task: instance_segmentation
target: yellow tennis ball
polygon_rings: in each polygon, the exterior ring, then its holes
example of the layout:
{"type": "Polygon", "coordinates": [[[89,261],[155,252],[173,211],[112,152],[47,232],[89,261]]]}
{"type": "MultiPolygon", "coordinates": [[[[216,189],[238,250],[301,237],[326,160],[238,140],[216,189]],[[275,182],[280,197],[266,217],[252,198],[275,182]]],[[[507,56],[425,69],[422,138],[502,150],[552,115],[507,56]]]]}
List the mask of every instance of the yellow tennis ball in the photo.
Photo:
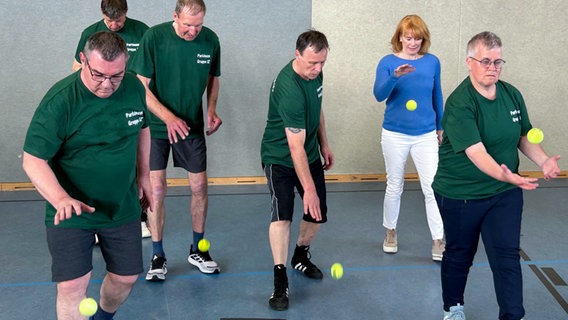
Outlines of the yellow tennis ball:
{"type": "Polygon", "coordinates": [[[331,274],[332,278],[338,280],[342,278],[343,274],[343,268],[341,264],[339,263],[333,263],[331,267],[331,274]]]}
{"type": "Polygon", "coordinates": [[[416,110],[417,106],[417,102],[416,101],[411,99],[412,100],[408,100],[406,104],[406,108],[410,111],[412,111],[416,110]]]}
{"type": "Polygon", "coordinates": [[[96,312],[98,307],[96,300],[92,298],[85,298],[80,302],[79,307],[80,314],[87,317],[93,316],[96,312]]]}
{"type": "Polygon", "coordinates": [[[203,252],[207,252],[208,251],[210,247],[210,243],[207,239],[203,238],[198,243],[198,247],[199,251],[203,252]]]}
{"type": "Polygon", "coordinates": [[[539,144],[543,141],[544,135],[543,131],[541,129],[537,128],[532,128],[527,134],[527,138],[530,143],[535,144],[539,144]]]}

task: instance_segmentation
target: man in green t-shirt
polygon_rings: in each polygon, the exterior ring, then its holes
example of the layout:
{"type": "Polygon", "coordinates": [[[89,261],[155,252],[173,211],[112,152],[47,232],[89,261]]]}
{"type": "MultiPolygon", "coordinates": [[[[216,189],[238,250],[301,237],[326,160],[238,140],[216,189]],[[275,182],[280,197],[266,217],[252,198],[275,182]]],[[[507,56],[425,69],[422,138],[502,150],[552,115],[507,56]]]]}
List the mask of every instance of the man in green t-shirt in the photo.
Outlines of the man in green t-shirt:
{"type": "Polygon", "coordinates": [[[533,190],[538,186],[536,178],[523,177],[518,174],[519,150],[541,168],[545,179],[556,177],[560,171],[557,163],[559,156],[549,157],[540,145],[528,142],[527,133],[532,127],[522,95],[514,86],[498,79],[505,62],[502,58],[502,46],[500,38],[491,32],[483,32],[476,35],[468,42],[466,59],[469,75],[452,93],[447,99],[442,124],[444,131],[443,140],[439,150],[439,160],[438,169],[432,184],[443,221],[446,240],[446,247],[441,266],[441,274],[444,320],[465,319],[463,308],[464,294],[468,273],[476,253],[480,235],[483,241],[495,284],[495,291],[499,308],[499,319],[520,320],[525,314],[522,302],[522,276],[519,253],[523,197],[522,190],[533,190]]]}
{"type": "MultiPolygon", "coordinates": [[[[76,49],[73,65],[73,72],[81,68],[80,55],[88,38],[93,34],[100,31],[109,31],[116,32],[126,43],[130,57],[129,61],[131,61],[133,56],[137,50],[142,36],[149,27],[144,23],[126,16],[128,9],[127,0],[101,0],[101,8],[103,19],[87,27],[82,33],[76,49]]],[[[127,63],[127,70],[131,69],[128,61],[127,63]]]]}
{"type": "MultiPolygon", "coordinates": [[[[127,62],[127,70],[130,69],[129,63],[136,52],[138,48],[140,40],[145,32],[149,27],[141,21],[131,19],[126,16],[128,9],[127,0],[101,0],[101,8],[103,19],[86,28],[82,33],[76,49],[75,58],[73,65],[73,71],[78,70],[82,65],[80,61],[80,55],[84,48],[87,39],[93,34],[100,31],[109,31],[116,32],[126,43],[127,49],[130,57],[127,62]]],[[[141,222],[142,238],[150,237],[150,232],[146,224],[147,218],[146,212],[141,212],[141,222]]],[[[98,238],[96,240],[98,244],[98,238]]]]}
{"type": "Polygon", "coordinates": [[[326,61],[329,47],[325,34],[314,30],[303,32],[298,38],[296,44],[295,58],[282,69],[272,84],[269,101],[268,118],[261,146],[261,158],[271,197],[271,223],[269,229],[269,237],[274,263],[274,290],[268,304],[274,310],[284,310],[288,308],[288,281],[286,270],[290,231],[294,207],[294,187],[303,199],[303,219],[300,224],[299,235],[291,262],[292,267],[309,278],[322,279],[323,275],[320,269],[310,261],[310,245],[321,225],[327,221],[327,209],[324,170],[330,170],[334,163],[334,156],[329,147],[325,127],[322,105],[323,78],[322,69],[326,61]],[[325,162],[322,166],[320,154],[325,162]]]}
{"type": "Polygon", "coordinates": [[[143,268],[139,217],[142,207],[153,207],[149,173],[150,131],[146,121],[148,113],[145,102],[145,90],[135,75],[125,72],[128,54],[125,42],[115,32],[97,32],[89,38],[81,55],[82,70],[72,74],[55,84],[47,93],[37,108],[29,127],[24,145],[23,168],[38,191],[46,200],[46,228],[48,245],[52,258],[52,280],[57,283],[57,319],[80,319],[79,304],[85,298],[92,269],[92,252],[95,244],[94,235],[98,234],[101,250],[108,272],[101,286],[99,307],[93,319],[109,319],[126,299],[143,268]]]}
{"type": "Polygon", "coordinates": [[[209,251],[200,252],[198,244],[204,237],[208,200],[208,182],[206,168],[206,147],[205,134],[210,135],[217,131],[222,122],[216,112],[220,72],[220,46],[218,37],[213,31],[203,25],[206,8],[203,0],[178,0],[173,16],[175,20],[156,25],[145,33],[131,67],[146,88],[148,108],[151,112],[151,128],[152,140],[150,166],[155,208],[153,212],[149,212],[148,219],[153,245],[153,251],[150,268],[146,276],[147,281],[164,281],[167,273],[165,252],[162,244],[165,215],[164,199],[166,194],[166,171],[170,150],[172,153],[174,166],[187,170],[191,192],[190,208],[192,220],[193,242],[189,249],[188,262],[205,274],[220,273],[219,265],[211,258],[209,251]],[[207,100],[207,124],[204,123],[202,96],[206,90],[207,100]]]}

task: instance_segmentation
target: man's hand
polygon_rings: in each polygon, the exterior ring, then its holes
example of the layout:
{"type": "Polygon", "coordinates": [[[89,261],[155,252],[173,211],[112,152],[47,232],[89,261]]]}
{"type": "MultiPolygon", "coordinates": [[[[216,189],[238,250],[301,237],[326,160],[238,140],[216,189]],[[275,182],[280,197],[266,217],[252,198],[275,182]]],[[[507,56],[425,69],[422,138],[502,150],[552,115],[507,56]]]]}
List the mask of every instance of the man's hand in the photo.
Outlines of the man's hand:
{"type": "Polygon", "coordinates": [[[305,190],[303,198],[304,208],[304,214],[310,214],[312,218],[313,218],[317,221],[321,221],[322,220],[320,204],[320,201],[316,191],[314,190],[310,192],[306,191],[305,190]]]}
{"type": "Polygon", "coordinates": [[[74,211],[77,216],[82,215],[82,212],[86,212],[91,213],[95,212],[95,208],[87,205],[79,200],[74,199],[70,197],[67,197],[59,201],[59,203],[55,206],[56,212],[54,219],[54,225],[58,225],[60,221],[63,221],[71,218],[74,211]]]}
{"type": "Polygon", "coordinates": [[[222,123],[222,121],[215,112],[209,113],[208,111],[207,118],[207,129],[206,133],[208,136],[214,133],[218,130],[222,123]]]}
{"type": "Polygon", "coordinates": [[[167,127],[168,134],[168,138],[171,144],[178,142],[178,136],[183,140],[188,136],[191,129],[186,123],[185,121],[173,115],[165,121],[164,121],[167,127]]]}

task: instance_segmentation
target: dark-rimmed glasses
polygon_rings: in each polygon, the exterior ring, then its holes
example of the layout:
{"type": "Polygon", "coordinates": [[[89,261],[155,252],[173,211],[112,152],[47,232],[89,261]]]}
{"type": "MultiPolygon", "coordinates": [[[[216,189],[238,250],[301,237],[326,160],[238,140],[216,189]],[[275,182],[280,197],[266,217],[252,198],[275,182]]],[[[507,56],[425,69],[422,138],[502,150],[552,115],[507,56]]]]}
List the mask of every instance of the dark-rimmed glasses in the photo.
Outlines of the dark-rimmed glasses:
{"type": "Polygon", "coordinates": [[[97,82],[102,83],[107,79],[114,85],[120,84],[125,75],[124,71],[121,75],[118,75],[108,76],[101,74],[96,73],[98,74],[93,73],[87,58],[85,58],[85,61],[91,75],[92,80],[96,81],[97,82]]]}
{"type": "Polygon", "coordinates": [[[502,59],[497,59],[493,61],[487,58],[485,58],[481,60],[479,60],[470,56],[469,58],[470,58],[480,63],[482,67],[486,68],[484,69],[489,69],[492,63],[494,65],[495,69],[500,70],[505,63],[506,61],[502,59]]]}

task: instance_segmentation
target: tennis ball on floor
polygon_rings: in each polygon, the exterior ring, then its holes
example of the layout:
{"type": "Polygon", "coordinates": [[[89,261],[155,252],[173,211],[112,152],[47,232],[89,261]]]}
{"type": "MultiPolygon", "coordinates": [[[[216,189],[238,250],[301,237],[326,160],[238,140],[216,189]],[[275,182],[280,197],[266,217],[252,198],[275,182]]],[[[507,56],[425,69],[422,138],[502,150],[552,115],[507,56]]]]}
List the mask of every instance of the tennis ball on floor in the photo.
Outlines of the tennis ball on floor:
{"type": "Polygon", "coordinates": [[[338,280],[342,278],[343,274],[343,268],[341,264],[339,263],[333,263],[331,267],[331,274],[332,278],[338,280]]]}
{"type": "Polygon", "coordinates": [[[410,111],[412,111],[416,110],[417,106],[417,102],[416,101],[411,99],[412,100],[408,100],[406,104],[406,108],[410,111]]]}
{"type": "Polygon", "coordinates": [[[210,247],[210,241],[204,238],[198,242],[198,247],[199,251],[203,252],[207,252],[208,251],[210,247]]]}
{"type": "Polygon", "coordinates": [[[96,300],[92,298],[85,298],[80,302],[79,307],[80,314],[87,317],[93,316],[96,312],[98,307],[96,300]]]}
{"type": "Polygon", "coordinates": [[[532,128],[527,134],[527,138],[530,143],[535,144],[539,144],[543,141],[544,135],[542,130],[538,128],[532,128]]]}

